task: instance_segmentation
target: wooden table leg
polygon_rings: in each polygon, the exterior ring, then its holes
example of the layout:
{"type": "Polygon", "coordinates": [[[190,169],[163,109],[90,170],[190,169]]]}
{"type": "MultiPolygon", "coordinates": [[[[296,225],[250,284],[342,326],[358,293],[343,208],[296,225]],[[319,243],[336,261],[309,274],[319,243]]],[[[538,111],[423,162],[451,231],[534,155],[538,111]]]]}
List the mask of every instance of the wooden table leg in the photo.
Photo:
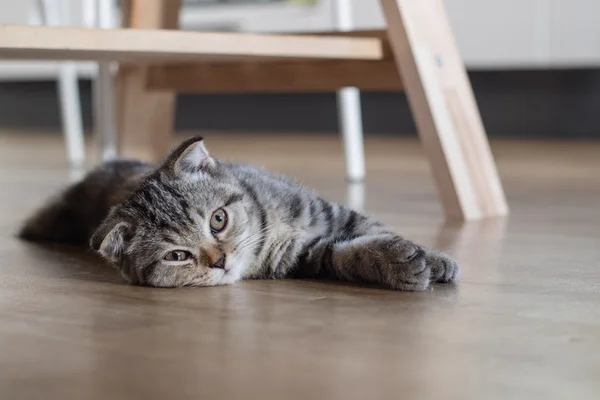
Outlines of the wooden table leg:
{"type": "MultiPolygon", "coordinates": [[[[156,161],[162,159],[170,149],[174,119],[175,93],[171,92],[147,92],[146,87],[146,67],[120,67],[117,79],[117,123],[119,152],[121,157],[134,158],[149,161],[156,161]]],[[[130,28],[153,29],[178,29],[181,0],[126,0],[122,2],[123,18],[123,25],[130,28]]]]}
{"type": "Polygon", "coordinates": [[[446,215],[450,219],[471,220],[507,214],[508,210],[504,193],[468,77],[453,36],[442,0],[380,0],[387,23],[389,39],[419,133],[422,142],[427,153],[446,215]]]}

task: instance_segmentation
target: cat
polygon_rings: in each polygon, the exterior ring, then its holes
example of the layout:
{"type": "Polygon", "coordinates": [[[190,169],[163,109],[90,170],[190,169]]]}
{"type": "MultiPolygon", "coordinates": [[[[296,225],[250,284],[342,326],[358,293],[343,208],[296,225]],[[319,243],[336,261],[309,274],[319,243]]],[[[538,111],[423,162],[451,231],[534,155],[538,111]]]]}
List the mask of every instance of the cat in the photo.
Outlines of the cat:
{"type": "Polygon", "coordinates": [[[288,178],[247,165],[223,162],[210,156],[201,137],[193,137],[183,141],[158,167],[136,161],[119,160],[106,163],[91,172],[81,181],[69,187],[28,219],[20,232],[20,238],[38,242],[55,242],[89,246],[120,271],[121,275],[131,284],[158,287],[205,286],[230,284],[242,279],[321,278],[382,285],[395,290],[423,291],[433,283],[446,283],[456,280],[459,265],[445,253],[423,247],[405,239],[381,223],[352,210],[325,200],[312,191],[288,178]]]}

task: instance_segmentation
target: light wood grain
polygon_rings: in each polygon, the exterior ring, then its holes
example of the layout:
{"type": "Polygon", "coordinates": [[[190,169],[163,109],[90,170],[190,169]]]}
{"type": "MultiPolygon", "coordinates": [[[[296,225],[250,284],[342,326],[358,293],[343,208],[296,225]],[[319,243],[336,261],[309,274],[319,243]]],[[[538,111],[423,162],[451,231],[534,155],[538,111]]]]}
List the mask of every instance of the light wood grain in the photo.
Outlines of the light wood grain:
{"type": "Polygon", "coordinates": [[[382,55],[381,59],[386,60],[391,60],[394,56],[388,38],[388,33],[386,29],[356,29],[358,30],[344,31],[314,31],[298,33],[299,35],[320,36],[350,37],[367,38],[372,38],[377,39],[380,41],[382,49],[382,55]]]}
{"type": "MultiPolygon", "coordinates": [[[[127,62],[210,60],[237,60],[253,58],[285,59],[289,58],[377,60],[382,58],[382,48],[380,40],[375,38],[296,35],[256,34],[205,32],[196,32],[173,30],[164,31],[147,28],[141,29],[116,29],[104,30],[64,27],[20,26],[0,26],[0,58],[9,59],[35,59],[114,60],[127,62]]],[[[142,8],[135,15],[134,23],[141,24],[147,11],[142,8]]],[[[149,10],[153,9],[153,3],[162,0],[149,0],[147,6],[149,10]]]]}
{"type": "MultiPolygon", "coordinates": [[[[512,205],[510,217],[460,224],[444,223],[425,155],[416,139],[366,137],[367,182],[362,186],[365,212],[393,226],[400,233],[429,246],[440,246],[456,256],[464,268],[460,281],[454,286],[440,285],[425,293],[399,293],[372,287],[308,281],[249,281],[225,287],[166,290],[126,286],[116,272],[83,250],[25,244],[12,236],[22,218],[70,179],[60,133],[0,132],[0,399],[264,399],[459,399],[596,400],[599,391],[600,349],[600,248],[597,241],[600,236],[600,142],[499,141],[491,143],[512,205]]],[[[344,203],[348,201],[342,152],[337,135],[226,134],[202,132],[209,150],[219,158],[251,162],[294,176],[330,199],[344,203]]]]}
{"type": "Polygon", "coordinates": [[[254,62],[224,63],[205,63],[161,66],[149,67],[147,78],[147,89],[152,91],[173,90],[180,92],[208,92],[212,93],[241,92],[330,92],[345,87],[357,87],[364,90],[402,90],[402,85],[394,60],[370,61],[345,60],[341,61],[320,61],[254,62]]]}
{"type": "MultiPolygon", "coordinates": [[[[117,116],[118,150],[121,157],[153,161],[161,159],[168,151],[173,129],[176,97],[174,92],[151,93],[146,90],[145,83],[147,79],[147,67],[121,65],[117,77],[117,116]]],[[[122,2],[123,16],[123,26],[135,29],[177,29],[179,25],[180,0],[129,0],[122,2]]]]}
{"type": "Polygon", "coordinates": [[[413,1],[407,0],[381,0],[388,28],[389,38],[419,132],[423,144],[427,151],[442,203],[449,218],[471,220],[508,214],[508,209],[502,187],[488,143],[486,135],[466,72],[459,54],[442,0],[413,1]]]}
{"type": "Polygon", "coordinates": [[[181,92],[210,92],[214,93],[233,92],[312,92],[335,91],[343,87],[357,87],[361,89],[374,91],[385,90],[402,90],[402,85],[385,30],[360,30],[345,32],[318,32],[304,33],[300,35],[315,36],[365,37],[380,40],[382,48],[382,60],[300,60],[278,61],[244,61],[236,63],[224,62],[201,62],[163,65],[149,66],[147,88],[151,90],[175,90],[181,92]]]}

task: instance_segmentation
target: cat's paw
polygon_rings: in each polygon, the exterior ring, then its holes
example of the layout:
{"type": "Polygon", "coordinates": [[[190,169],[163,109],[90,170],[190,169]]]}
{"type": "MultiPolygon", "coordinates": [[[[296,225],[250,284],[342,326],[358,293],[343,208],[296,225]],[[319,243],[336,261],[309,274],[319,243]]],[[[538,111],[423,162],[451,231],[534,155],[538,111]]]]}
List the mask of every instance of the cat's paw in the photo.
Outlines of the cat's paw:
{"type": "Polygon", "coordinates": [[[407,240],[395,240],[387,242],[381,243],[383,259],[381,264],[388,267],[384,269],[386,283],[393,288],[398,290],[413,291],[423,291],[429,286],[431,279],[431,269],[426,261],[426,251],[419,246],[407,240]]]}
{"type": "Polygon", "coordinates": [[[440,251],[434,250],[426,250],[425,257],[425,261],[431,270],[431,283],[448,283],[457,279],[460,268],[458,263],[448,255],[440,251]]]}
{"type": "Polygon", "coordinates": [[[431,250],[425,249],[407,240],[395,240],[393,241],[380,244],[386,249],[381,253],[386,255],[387,260],[382,260],[383,263],[387,263],[389,267],[387,270],[387,283],[395,289],[410,291],[422,291],[428,288],[431,283],[446,283],[454,281],[458,277],[459,267],[458,263],[445,253],[435,250],[431,250]]]}

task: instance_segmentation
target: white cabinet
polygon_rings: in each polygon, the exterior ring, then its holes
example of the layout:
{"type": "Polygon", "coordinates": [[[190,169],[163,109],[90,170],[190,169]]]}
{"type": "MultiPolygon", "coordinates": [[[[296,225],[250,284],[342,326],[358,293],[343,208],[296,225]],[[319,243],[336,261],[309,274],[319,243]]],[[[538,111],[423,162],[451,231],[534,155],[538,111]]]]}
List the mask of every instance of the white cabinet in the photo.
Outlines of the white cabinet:
{"type": "Polygon", "coordinates": [[[544,38],[540,36],[541,24],[539,12],[540,0],[447,0],[446,6],[456,39],[465,63],[472,68],[505,68],[538,65],[543,66],[546,56],[544,38]]]}
{"type": "MultiPolygon", "coordinates": [[[[532,68],[600,66],[600,0],[445,0],[446,7],[460,51],[468,67],[482,69],[515,68],[532,68]]],[[[260,31],[289,31],[326,30],[332,27],[331,0],[323,0],[311,11],[297,14],[292,18],[281,18],[274,20],[255,18],[243,21],[241,25],[245,30],[260,31]]],[[[378,0],[353,0],[354,18],[358,29],[383,28],[385,23],[378,0]]]]}
{"type": "Polygon", "coordinates": [[[506,67],[510,68],[531,67],[553,68],[558,67],[600,67],[600,0],[446,0],[449,17],[453,26],[458,43],[466,63],[470,68],[495,68],[506,67]]]}
{"type": "Polygon", "coordinates": [[[550,50],[550,64],[559,66],[564,65],[589,65],[600,66],[600,0],[549,0],[550,8],[549,30],[550,34],[549,44],[550,50]]]}

